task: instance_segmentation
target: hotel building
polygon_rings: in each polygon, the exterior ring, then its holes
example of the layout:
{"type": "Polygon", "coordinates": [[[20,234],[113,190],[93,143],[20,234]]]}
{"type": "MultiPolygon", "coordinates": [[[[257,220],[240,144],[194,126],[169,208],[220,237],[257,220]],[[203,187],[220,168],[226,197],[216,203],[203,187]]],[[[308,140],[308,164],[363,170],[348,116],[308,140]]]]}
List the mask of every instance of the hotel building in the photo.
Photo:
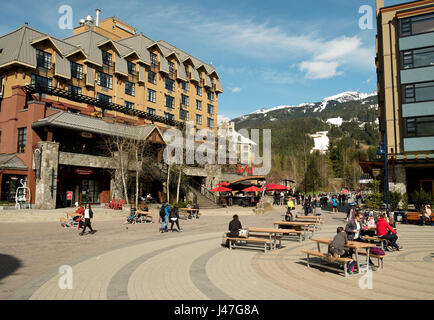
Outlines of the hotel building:
{"type": "Polygon", "coordinates": [[[383,138],[385,134],[388,158],[389,190],[410,194],[415,190],[424,190],[434,195],[434,0],[421,0],[384,7],[384,0],[377,0],[377,55],[376,59],[378,82],[380,130],[383,138]]]}
{"type": "MultiPolygon", "coordinates": [[[[161,162],[163,145],[162,132],[169,127],[183,128],[187,120],[193,122],[196,129],[208,128],[216,131],[217,122],[218,96],[223,90],[216,69],[166,41],[154,41],[114,16],[100,21],[98,10],[96,22],[89,16],[81,21],[69,38],[59,39],[30,27],[26,24],[14,31],[0,37],[0,193],[2,202],[15,202],[17,189],[24,181],[30,192],[30,203],[37,208],[49,209],[67,205],[66,195],[73,193],[72,202],[91,203],[97,204],[107,202],[115,195],[115,190],[121,186],[114,179],[116,168],[104,149],[104,139],[109,136],[140,137],[155,145],[155,162],[161,162]]],[[[144,181],[144,192],[155,192],[163,189],[160,181],[144,181]]]]}

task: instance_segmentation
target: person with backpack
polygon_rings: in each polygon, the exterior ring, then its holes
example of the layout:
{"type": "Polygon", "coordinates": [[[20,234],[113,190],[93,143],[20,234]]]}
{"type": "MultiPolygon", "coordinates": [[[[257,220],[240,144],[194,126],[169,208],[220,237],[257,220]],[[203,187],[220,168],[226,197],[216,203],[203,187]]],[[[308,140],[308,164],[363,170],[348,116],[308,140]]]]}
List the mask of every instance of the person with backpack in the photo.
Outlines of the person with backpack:
{"type": "Polygon", "coordinates": [[[170,211],[170,215],[169,216],[171,224],[170,231],[172,232],[174,231],[173,227],[174,223],[176,223],[177,229],[176,231],[182,231],[182,230],[179,225],[179,211],[177,205],[174,205],[170,211]]]}
{"type": "Polygon", "coordinates": [[[161,207],[160,210],[160,214],[159,212],[161,225],[160,231],[161,233],[168,232],[168,225],[170,210],[170,206],[166,203],[168,202],[164,202],[161,207]]]}
{"type": "Polygon", "coordinates": [[[79,235],[81,236],[85,234],[84,233],[87,227],[89,227],[90,231],[90,232],[88,233],[93,234],[97,231],[95,230],[93,230],[91,226],[91,219],[93,219],[93,212],[89,203],[85,205],[87,206],[86,207],[84,211],[84,216],[85,220],[83,230],[79,235]]]}

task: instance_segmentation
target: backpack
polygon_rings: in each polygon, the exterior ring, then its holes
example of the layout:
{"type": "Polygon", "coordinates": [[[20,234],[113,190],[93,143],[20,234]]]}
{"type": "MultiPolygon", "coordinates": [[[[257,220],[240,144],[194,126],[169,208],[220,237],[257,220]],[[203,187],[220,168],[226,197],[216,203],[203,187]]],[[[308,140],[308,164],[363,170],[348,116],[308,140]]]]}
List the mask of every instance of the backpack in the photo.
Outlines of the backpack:
{"type": "Polygon", "coordinates": [[[164,205],[162,205],[160,209],[159,215],[161,219],[164,219],[165,217],[165,210],[166,206],[164,205]]]}
{"type": "Polygon", "coordinates": [[[371,249],[370,247],[370,252],[371,254],[380,255],[385,255],[384,249],[383,251],[381,248],[376,247],[372,247],[371,249]]]}

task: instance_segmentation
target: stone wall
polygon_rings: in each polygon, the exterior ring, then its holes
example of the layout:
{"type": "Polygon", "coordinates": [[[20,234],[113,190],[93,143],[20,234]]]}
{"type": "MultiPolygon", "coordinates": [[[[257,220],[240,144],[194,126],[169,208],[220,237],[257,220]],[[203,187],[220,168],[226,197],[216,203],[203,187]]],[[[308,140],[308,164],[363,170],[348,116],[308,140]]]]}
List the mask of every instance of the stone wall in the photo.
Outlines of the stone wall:
{"type": "Polygon", "coordinates": [[[83,154],[70,153],[66,152],[60,152],[59,159],[59,164],[73,166],[84,167],[99,168],[112,169],[116,169],[116,164],[114,160],[110,157],[95,156],[83,154]]]}
{"type": "Polygon", "coordinates": [[[40,178],[36,182],[35,207],[37,209],[42,209],[47,210],[56,208],[56,192],[59,157],[59,143],[43,141],[38,143],[38,147],[42,150],[41,155],[41,171],[40,178]]]}

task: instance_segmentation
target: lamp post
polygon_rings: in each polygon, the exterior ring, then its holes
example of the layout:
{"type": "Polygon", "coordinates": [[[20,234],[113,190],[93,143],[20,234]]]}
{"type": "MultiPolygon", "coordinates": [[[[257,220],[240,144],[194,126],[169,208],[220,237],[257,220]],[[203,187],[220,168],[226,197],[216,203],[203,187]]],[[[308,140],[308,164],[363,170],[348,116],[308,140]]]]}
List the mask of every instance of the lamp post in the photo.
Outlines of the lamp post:
{"type": "Polygon", "coordinates": [[[384,179],[385,183],[386,205],[386,212],[388,217],[389,215],[389,210],[388,191],[389,187],[388,186],[388,160],[387,147],[386,134],[384,134],[383,142],[381,142],[377,151],[376,154],[380,159],[382,155],[383,157],[384,155],[384,165],[385,175],[384,179]]]}

